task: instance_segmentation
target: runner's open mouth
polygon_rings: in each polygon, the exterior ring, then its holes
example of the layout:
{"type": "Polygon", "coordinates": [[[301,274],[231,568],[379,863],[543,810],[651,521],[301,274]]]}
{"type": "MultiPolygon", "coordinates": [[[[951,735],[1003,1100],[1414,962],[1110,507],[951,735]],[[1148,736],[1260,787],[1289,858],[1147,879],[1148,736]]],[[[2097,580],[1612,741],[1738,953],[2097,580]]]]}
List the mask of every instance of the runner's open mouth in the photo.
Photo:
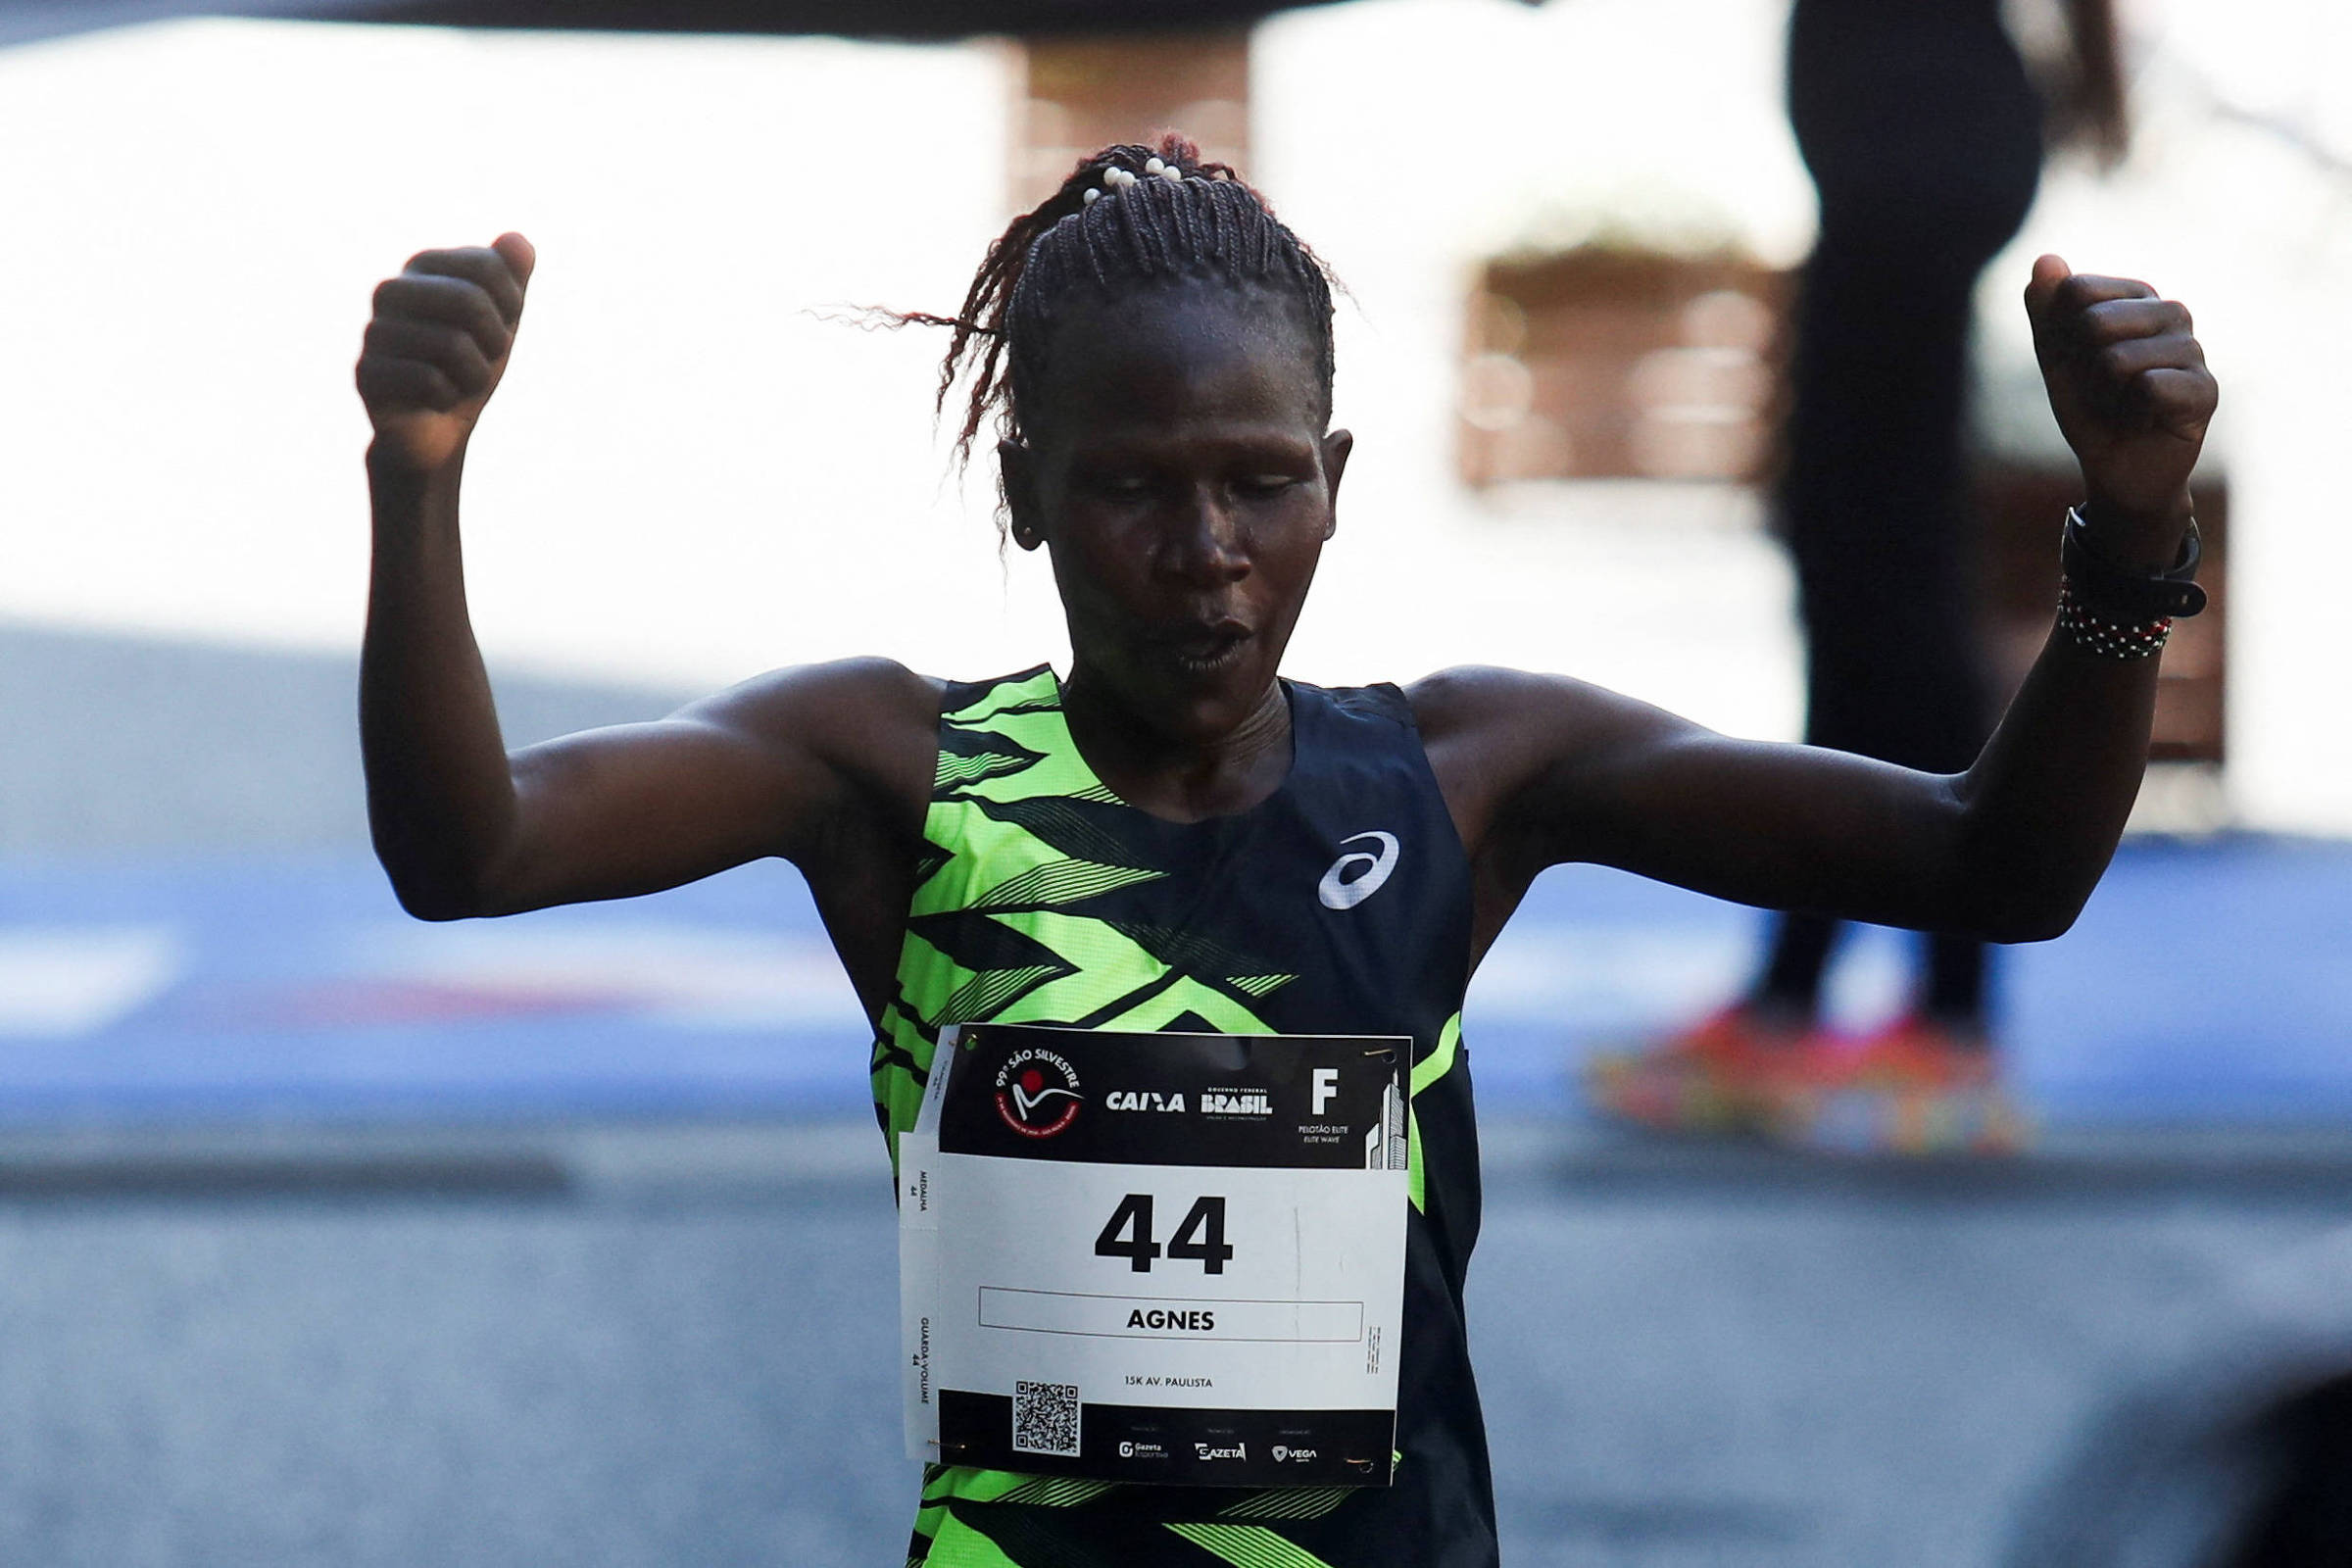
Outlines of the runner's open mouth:
{"type": "Polygon", "coordinates": [[[1204,672],[1224,667],[1238,658],[1252,636],[1248,627],[1235,620],[1223,620],[1213,623],[1193,623],[1167,631],[1154,641],[1170,662],[1187,670],[1204,672]]]}

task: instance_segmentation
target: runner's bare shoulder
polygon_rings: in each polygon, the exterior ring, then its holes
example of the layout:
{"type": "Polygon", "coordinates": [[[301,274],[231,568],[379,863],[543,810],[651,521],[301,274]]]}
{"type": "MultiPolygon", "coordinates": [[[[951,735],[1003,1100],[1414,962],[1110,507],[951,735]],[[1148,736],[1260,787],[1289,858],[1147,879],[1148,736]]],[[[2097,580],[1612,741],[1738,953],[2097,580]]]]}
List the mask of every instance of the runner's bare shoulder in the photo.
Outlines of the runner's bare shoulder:
{"type": "Polygon", "coordinates": [[[807,759],[869,788],[919,799],[927,793],[935,760],[937,723],[945,681],[914,672],[892,659],[864,657],[774,669],[688,706],[675,718],[710,725],[778,755],[807,759]]]}

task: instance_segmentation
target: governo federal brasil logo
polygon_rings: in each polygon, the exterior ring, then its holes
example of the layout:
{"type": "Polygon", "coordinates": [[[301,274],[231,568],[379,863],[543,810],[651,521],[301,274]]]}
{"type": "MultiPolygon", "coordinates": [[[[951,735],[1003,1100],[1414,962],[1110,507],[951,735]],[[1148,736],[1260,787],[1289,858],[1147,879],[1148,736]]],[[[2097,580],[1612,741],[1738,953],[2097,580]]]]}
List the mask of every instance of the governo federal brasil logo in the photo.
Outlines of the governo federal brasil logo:
{"type": "Polygon", "coordinates": [[[1025,1047],[1010,1054],[995,1077],[995,1103],[1002,1119],[1011,1130],[1028,1138],[1050,1138],[1062,1132],[1075,1120],[1083,1102],[1078,1075],[1067,1059],[1045,1048],[1025,1047]]]}

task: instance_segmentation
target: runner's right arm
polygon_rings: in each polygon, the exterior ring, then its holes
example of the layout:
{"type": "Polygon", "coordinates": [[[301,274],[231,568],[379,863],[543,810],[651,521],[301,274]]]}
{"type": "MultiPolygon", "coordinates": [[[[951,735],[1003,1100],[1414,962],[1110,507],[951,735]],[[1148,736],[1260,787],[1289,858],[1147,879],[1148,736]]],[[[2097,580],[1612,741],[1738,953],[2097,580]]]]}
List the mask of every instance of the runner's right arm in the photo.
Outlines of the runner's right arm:
{"type": "Polygon", "coordinates": [[[459,526],[459,484],[470,433],[506,367],[535,256],[526,239],[510,233],[490,247],[422,252],[378,289],[356,377],[375,431],[368,453],[374,550],[361,678],[362,741],[373,843],[405,908],[425,919],[460,918],[656,891],[770,855],[808,865],[849,846],[918,829],[931,762],[938,687],[888,661],[867,660],[774,672],[689,707],[663,720],[587,732],[508,754],[467,613],[459,526]]]}

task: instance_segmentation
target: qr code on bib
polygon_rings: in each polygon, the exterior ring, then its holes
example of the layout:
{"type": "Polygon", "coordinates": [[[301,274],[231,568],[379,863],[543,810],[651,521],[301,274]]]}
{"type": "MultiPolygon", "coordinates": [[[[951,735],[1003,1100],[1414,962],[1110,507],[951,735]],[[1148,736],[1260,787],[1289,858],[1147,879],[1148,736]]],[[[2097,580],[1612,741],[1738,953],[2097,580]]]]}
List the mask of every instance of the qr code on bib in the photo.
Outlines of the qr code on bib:
{"type": "Polygon", "coordinates": [[[1077,1386],[1016,1381],[1012,1404],[1013,1450],[1066,1457],[1080,1456],[1080,1392],[1077,1386]]]}

